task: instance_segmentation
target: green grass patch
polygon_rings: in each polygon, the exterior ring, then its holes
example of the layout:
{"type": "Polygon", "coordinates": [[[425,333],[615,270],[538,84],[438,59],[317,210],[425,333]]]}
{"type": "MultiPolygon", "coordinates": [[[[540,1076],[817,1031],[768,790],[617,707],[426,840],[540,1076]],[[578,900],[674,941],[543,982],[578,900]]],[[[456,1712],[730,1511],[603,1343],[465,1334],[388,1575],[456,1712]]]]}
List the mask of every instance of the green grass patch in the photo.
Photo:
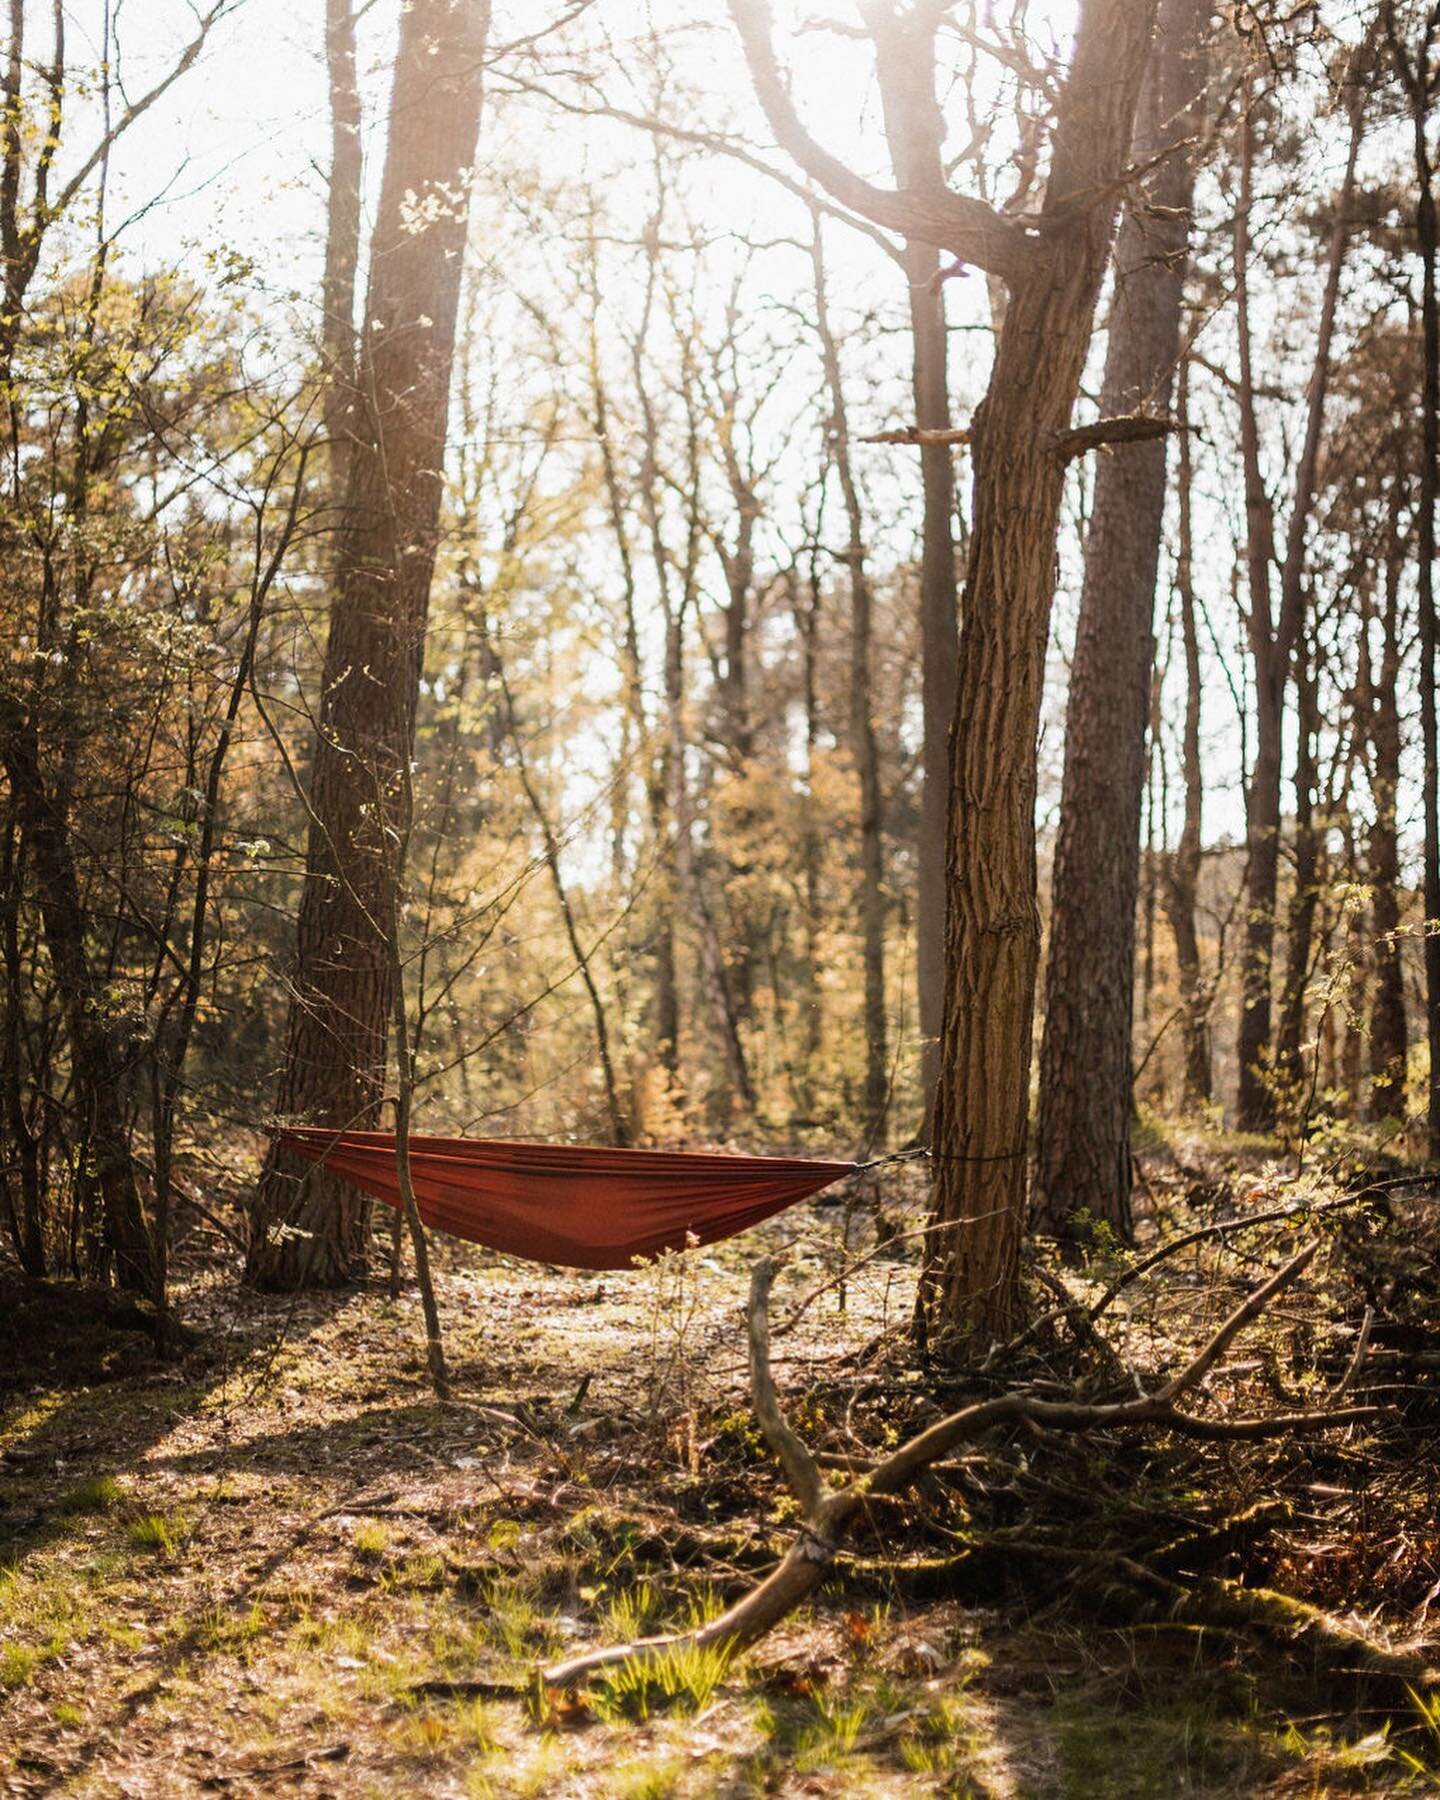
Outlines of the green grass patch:
{"type": "Polygon", "coordinates": [[[726,1647],[700,1647],[691,1642],[681,1642],[632,1659],[603,1674],[592,1691],[592,1703],[599,1718],[611,1723],[646,1721],[656,1711],[688,1716],[704,1710],[725,1678],[731,1655],[726,1647]]]}
{"type": "Polygon", "coordinates": [[[8,1644],[0,1647],[0,1688],[13,1689],[28,1685],[45,1656],[45,1651],[41,1647],[26,1645],[8,1644]]]}
{"type": "Polygon", "coordinates": [[[1061,1767],[1061,1792],[1065,1800],[1171,1800],[1175,1796],[1231,1790],[1245,1793],[1245,1782],[1256,1780],[1273,1761],[1241,1722],[1224,1717],[1207,1698],[1152,1704],[1130,1698],[1106,1704],[1070,1695],[1056,1705],[1057,1744],[1061,1767]]]}
{"type": "Polygon", "coordinates": [[[233,1653],[243,1651],[266,1631],[267,1621],[263,1608],[257,1600],[242,1614],[220,1605],[210,1608],[201,1619],[197,1634],[200,1646],[208,1651],[233,1653]]]}
{"type": "Polygon", "coordinates": [[[372,1563],[380,1561],[388,1551],[390,1544],[389,1530],[382,1524],[368,1522],[357,1525],[352,1536],[352,1548],[357,1559],[363,1562],[372,1563]]]}
{"type": "Polygon", "coordinates": [[[672,1800],[681,1793],[688,1765],[687,1758],[672,1756],[637,1759],[619,1765],[611,1772],[612,1791],[617,1800],[672,1800]]]}
{"type": "Polygon", "coordinates": [[[188,1522],[180,1515],[144,1511],[136,1514],[131,1520],[127,1529],[127,1539],[132,1549],[158,1555],[175,1556],[190,1534],[188,1522]]]}
{"type": "Polygon", "coordinates": [[[125,1499],[124,1491],[113,1477],[105,1475],[90,1478],[68,1491],[59,1501],[58,1510],[62,1515],[77,1516],[103,1514],[119,1506],[125,1499]]]}

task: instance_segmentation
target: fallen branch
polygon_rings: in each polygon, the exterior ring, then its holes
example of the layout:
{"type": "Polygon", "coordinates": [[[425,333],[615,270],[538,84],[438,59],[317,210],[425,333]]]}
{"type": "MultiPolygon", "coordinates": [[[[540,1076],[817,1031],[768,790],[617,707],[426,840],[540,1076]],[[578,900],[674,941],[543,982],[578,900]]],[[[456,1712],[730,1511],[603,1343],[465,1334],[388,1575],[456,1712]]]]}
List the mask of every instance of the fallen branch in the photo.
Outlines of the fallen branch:
{"type": "Polygon", "coordinates": [[[1247,1588],[1232,1580],[1208,1578],[1186,1585],[1169,1580],[1125,1557],[1115,1558],[1115,1567],[1136,1585],[1152,1591],[1168,1603],[1172,1620],[1258,1632],[1292,1650],[1305,1649],[1332,1672],[1372,1677],[1421,1691],[1440,1686],[1440,1652],[1434,1644],[1421,1641],[1391,1646],[1303,1600],[1269,1588],[1247,1588]]]}
{"type": "Polygon", "coordinates": [[[1290,1654],[1303,1652],[1331,1675],[1367,1678],[1401,1689],[1424,1692],[1440,1685],[1440,1646],[1421,1640],[1392,1645],[1310,1603],[1272,1588],[1249,1588],[1232,1579],[1203,1577],[1181,1583],[1130,1556],[1103,1550],[1087,1554],[1014,1535],[1003,1543],[1004,1554],[1066,1565],[1070,1584],[1083,1583],[1102,1602],[1112,1599],[1117,1575],[1122,1583],[1160,1603],[1168,1624],[1263,1638],[1290,1654]]]}
{"type": "Polygon", "coordinates": [[[1329,1397],[1332,1403],[1339,1400],[1353,1385],[1365,1362],[1376,1315],[1373,1307],[1367,1305],[1351,1359],[1343,1376],[1333,1389],[1329,1397]]]}
{"type": "Polygon", "coordinates": [[[1228,1317],[1191,1361],[1155,1394],[1101,1404],[1045,1400],[1021,1390],[974,1403],[936,1422],[840,1489],[829,1487],[819,1464],[784,1417],[770,1367],[768,1302],[776,1267],[768,1258],[755,1264],[746,1311],[752,1388],[757,1419],[801,1506],[802,1526],[772,1573],[717,1618],[693,1630],[598,1648],[543,1669],[541,1679],[550,1688],[569,1688],[609,1668],[627,1664],[661,1663],[674,1651],[688,1648],[737,1652],[763,1637],[825,1581],[851,1524],[874,1497],[897,1494],[957,1448],[1000,1425],[1021,1422],[1066,1431],[1152,1427],[1202,1436],[1264,1436],[1279,1431],[1315,1430],[1377,1416],[1375,1408],[1291,1415],[1282,1424],[1262,1419],[1217,1423],[1180,1412],[1175,1403],[1205,1377],[1237,1334],[1304,1271],[1320,1246],[1318,1239],[1306,1245],[1228,1317]]]}

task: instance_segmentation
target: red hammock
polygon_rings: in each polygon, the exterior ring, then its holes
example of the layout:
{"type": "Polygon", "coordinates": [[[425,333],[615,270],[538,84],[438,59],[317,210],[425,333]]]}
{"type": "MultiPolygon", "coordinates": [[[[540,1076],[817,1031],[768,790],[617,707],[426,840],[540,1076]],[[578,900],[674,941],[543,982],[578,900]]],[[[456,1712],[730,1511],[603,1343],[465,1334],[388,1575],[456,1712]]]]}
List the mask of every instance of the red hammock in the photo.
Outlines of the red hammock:
{"type": "MultiPolygon", "coordinates": [[[[594,1270],[626,1268],[638,1257],[730,1237],[856,1171],[858,1165],[845,1162],[527,1143],[411,1135],[411,1168],[418,1209],[427,1226],[531,1260],[594,1270]]],[[[391,1205],[400,1206],[394,1135],[381,1132],[290,1128],[277,1133],[281,1145],[391,1205]]]]}

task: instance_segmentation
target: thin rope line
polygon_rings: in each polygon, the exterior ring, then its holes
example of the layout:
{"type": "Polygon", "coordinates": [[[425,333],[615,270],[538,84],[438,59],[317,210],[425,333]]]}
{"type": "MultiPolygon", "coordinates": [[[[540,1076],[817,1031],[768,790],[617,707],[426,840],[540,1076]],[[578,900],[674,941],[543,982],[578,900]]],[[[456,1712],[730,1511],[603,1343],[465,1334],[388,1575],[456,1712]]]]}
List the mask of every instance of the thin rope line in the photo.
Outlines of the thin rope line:
{"type": "Polygon", "coordinates": [[[987,1164],[1013,1161],[1028,1157],[1028,1148],[989,1155],[967,1155],[943,1152],[926,1147],[892,1153],[867,1162],[854,1165],[856,1173],[862,1173],[889,1164],[924,1158],[943,1162],[965,1164],[987,1164]]]}

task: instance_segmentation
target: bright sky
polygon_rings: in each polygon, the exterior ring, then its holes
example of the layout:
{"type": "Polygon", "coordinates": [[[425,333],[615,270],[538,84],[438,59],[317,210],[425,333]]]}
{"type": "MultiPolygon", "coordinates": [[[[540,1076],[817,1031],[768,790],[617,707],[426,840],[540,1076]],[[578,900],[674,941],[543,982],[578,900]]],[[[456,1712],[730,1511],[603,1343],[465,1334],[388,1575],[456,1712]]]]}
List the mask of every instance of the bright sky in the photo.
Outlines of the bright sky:
{"type": "MultiPolygon", "coordinates": [[[[137,266],[191,265],[206,252],[232,248],[254,259],[261,288],[279,308],[311,320],[318,293],[329,128],[322,52],[323,0],[237,0],[202,61],[127,138],[112,167],[111,220],[138,213],[123,242],[137,266]]],[[[604,93],[618,104],[646,110],[644,90],[627,86],[639,58],[626,55],[626,36],[659,28],[680,69],[703,97],[709,125],[737,117],[764,142],[724,0],[600,0],[582,21],[585,34],[606,39],[620,73],[607,76],[604,93]]],[[[802,0],[776,4],[779,37],[797,73],[797,87],[811,127],[836,151],[883,178],[886,173],[867,56],[853,40],[828,30],[794,30],[817,14],[802,0]]],[[[514,167],[533,159],[542,178],[561,183],[583,174],[620,194],[627,179],[641,182],[649,153],[643,137],[623,127],[582,122],[514,102],[488,108],[481,160],[514,167]]],[[[131,96],[147,87],[194,29],[190,0],[108,0],[121,48],[120,76],[131,96]]],[[[705,215],[717,228],[793,235],[801,222],[798,208],[762,178],[716,160],[705,215]]],[[[903,300],[894,271],[854,234],[837,228],[829,248],[836,289],[853,316],[876,305],[895,323],[903,300]]],[[[374,0],[361,31],[369,136],[377,146],[388,82],[388,35],[394,28],[395,0],[374,0]]],[[[957,419],[966,416],[983,387],[989,340],[960,333],[952,340],[957,419]]],[[[73,62],[102,40],[107,0],[73,0],[67,8],[73,62]]],[[[492,42],[504,44],[563,8],[499,0],[492,42]]],[[[871,396],[890,424],[904,405],[899,336],[878,339],[893,378],[871,396]]],[[[982,325],[987,315],[980,281],[950,284],[952,325],[982,325]]],[[[1029,9],[1029,27],[1051,49],[1073,15],[1065,0],[1029,9]]],[[[758,305],[786,300],[793,252],[768,262],[752,297],[758,305]]],[[[1234,764],[1237,746],[1222,684],[1216,680],[1213,730],[1218,764],[1234,764]]],[[[1235,832],[1241,823],[1237,792],[1212,789],[1207,805],[1209,828],[1235,832]]],[[[566,39],[557,39],[523,73],[553,80],[555,65],[580,66],[566,39]]],[[[1052,708],[1044,755],[1052,778],[1058,774],[1059,717],[1052,708]]],[[[832,0],[821,15],[855,23],[854,0],[832,0]]],[[[1056,611],[1061,649],[1075,596],[1069,593],[1056,611]]],[[[44,31],[41,5],[29,0],[37,39],[44,31]]],[[[907,555],[909,543],[886,546],[907,555]]]]}

